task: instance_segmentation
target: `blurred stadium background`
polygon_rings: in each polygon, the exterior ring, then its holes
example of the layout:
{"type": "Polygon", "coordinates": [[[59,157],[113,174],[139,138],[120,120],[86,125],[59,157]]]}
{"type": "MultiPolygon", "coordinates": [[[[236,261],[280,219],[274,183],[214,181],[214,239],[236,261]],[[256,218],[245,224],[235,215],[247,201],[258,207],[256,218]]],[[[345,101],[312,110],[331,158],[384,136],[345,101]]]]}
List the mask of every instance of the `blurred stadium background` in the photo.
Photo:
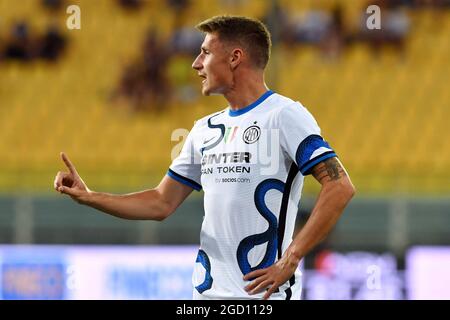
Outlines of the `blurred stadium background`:
{"type": "MultiPolygon", "coordinates": [[[[0,244],[0,299],[190,299],[190,273],[194,264],[203,212],[201,194],[193,194],[173,216],[161,223],[120,220],[78,205],[54,192],[52,185],[56,171],[64,169],[58,152],[67,152],[90,189],[108,192],[128,192],[154,187],[165,173],[171,161],[171,151],[180,141],[170,138],[175,128],[191,129],[194,120],[227,106],[222,97],[201,97],[199,79],[190,67],[203,38],[192,26],[215,14],[241,14],[259,18],[266,22],[272,32],[274,45],[266,80],[272,89],[302,102],[317,118],[324,136],[336,150],[349,171],[358,193],[327,240],[304,260],[304,299],[450,299],[450,131],[448,109],[450,105],[450,2],[446,0],[347,1],[343,0],[95,0],[0,0],[0,244]],[[368,30],[366,8],[373,3],[381,8],[381,30],[368,30]],[[70,5],[78,5],[81,11],[81,29],[67,29],[67,23],[74,11],[66,11],[70,5]]],[[[299,229],[306,220],[320,188],[314,179],[307,178],[298,218],[299,229]]]]}

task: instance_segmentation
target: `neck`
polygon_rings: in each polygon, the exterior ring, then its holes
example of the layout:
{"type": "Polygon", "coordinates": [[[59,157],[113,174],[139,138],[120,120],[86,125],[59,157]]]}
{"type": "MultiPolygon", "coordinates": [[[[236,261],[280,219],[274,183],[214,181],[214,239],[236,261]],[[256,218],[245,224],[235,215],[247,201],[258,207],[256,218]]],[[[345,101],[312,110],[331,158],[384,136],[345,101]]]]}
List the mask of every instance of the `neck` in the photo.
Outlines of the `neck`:
{"type": "Polygon", "coordinates": [[[268,89],[264,81],[264,77],[258,76],[250,77],[246,77],[244,81],[240,81],[239,85],[234,85],[232,89],[228,92],[223,95],[228,102],[231,110],[238,110],[244,108],[254,102],[265,93],[268,89]]]}

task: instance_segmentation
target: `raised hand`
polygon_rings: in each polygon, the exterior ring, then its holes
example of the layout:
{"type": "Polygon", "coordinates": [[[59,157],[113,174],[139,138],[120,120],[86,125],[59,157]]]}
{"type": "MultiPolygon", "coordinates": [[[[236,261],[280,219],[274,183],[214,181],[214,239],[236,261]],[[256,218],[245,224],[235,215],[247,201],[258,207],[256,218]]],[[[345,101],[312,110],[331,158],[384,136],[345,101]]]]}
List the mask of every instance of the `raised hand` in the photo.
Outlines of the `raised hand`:
{"type": "Polygon", "coordinates": [[[76,201],[80,203],[84,202],[86,196],[91,192],[79,175],[75,167],[68,158],[62,151],[60,155],[65,164],[69,171],[70,172],[63,172],[59,171],[56,176],[54,182],[54,189],[62,194],[66,194],[72,197],[76,201]]]}

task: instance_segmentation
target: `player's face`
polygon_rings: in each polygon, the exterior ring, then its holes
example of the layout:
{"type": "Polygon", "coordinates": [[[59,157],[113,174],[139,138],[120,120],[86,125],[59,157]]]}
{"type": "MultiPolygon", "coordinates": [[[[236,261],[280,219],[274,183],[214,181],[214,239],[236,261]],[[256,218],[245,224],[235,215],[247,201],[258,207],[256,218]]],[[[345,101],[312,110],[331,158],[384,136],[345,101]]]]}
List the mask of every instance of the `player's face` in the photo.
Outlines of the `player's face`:
{"type": "Polygon", "coordinates": [[[203,79],[202,84],[202,94],[207,96],[213,94],[224,94],[232,87],[233,79],[231,69],[229,63],[230,56],[228,51],[225,46],[220,40],[216,34],[208,32],[202,44],[200,53],[195,60],[192,65],[193,68],[198,71],[198,75],[203,79]]]}

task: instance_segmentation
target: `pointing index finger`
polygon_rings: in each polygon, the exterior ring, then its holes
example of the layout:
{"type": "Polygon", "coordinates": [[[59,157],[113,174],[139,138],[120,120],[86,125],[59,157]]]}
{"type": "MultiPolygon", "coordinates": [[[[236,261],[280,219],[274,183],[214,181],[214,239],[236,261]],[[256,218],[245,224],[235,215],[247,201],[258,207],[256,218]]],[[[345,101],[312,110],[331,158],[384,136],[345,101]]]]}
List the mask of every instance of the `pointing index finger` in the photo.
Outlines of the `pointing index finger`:
{"type": "Polygon", "coordinates": [[[61,152],[60,154],[62,159],[72,174],[77,174],[77,172],[74,166],[64,152],[61,152]]]}

